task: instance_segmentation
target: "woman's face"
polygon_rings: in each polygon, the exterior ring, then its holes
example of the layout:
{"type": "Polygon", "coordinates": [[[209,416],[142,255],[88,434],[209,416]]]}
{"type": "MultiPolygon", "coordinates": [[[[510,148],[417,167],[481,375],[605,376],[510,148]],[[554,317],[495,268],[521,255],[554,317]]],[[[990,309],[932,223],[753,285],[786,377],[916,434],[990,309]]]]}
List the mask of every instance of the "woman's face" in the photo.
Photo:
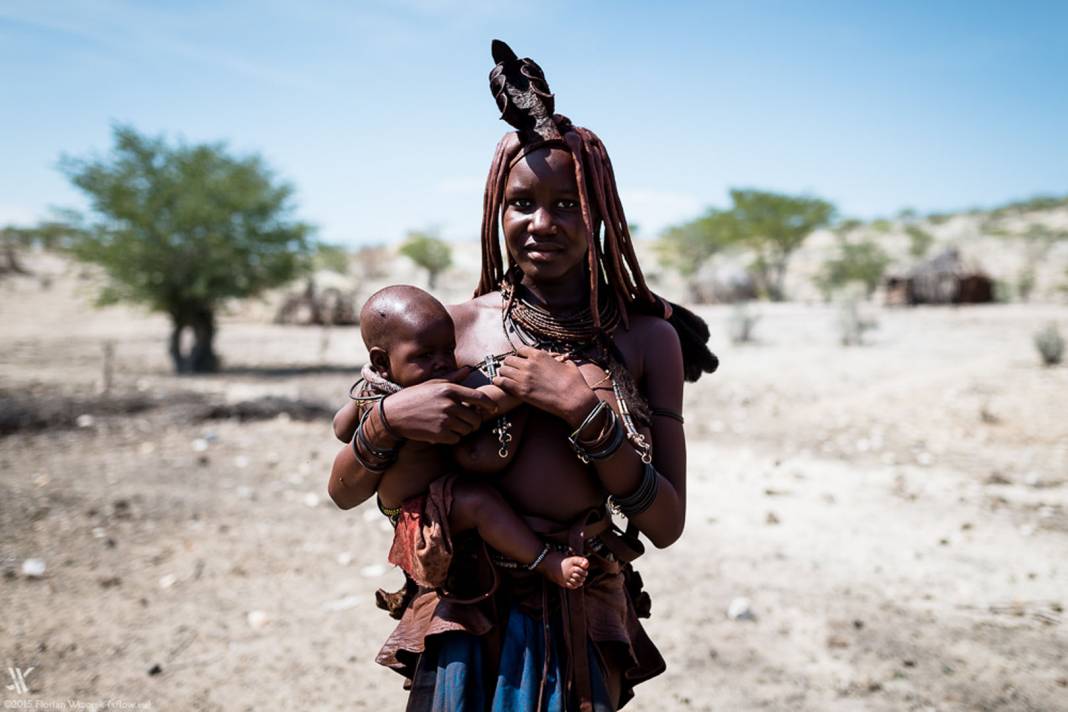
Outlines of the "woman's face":
{"type": "Polygon", "coordinates": [[[505,185],[502,227],[508,252],[526,277],[537,282],[554,282],[581,276],[588,247],[585,226],[582,218],[571,153],[559,148],[546,148],[531,152],[511,168],[505,185]]]}

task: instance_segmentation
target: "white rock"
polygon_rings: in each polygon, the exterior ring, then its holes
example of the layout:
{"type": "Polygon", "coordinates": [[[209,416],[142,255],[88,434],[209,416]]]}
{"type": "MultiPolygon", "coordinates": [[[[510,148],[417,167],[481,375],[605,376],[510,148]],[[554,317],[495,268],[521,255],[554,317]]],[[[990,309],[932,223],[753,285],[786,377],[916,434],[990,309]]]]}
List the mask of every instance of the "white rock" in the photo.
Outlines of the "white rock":
{"type": "Polygon", "coordinates": [[[250,461],[248,457],[244,455],[239,455],[234,458],[234,466],[239,469],[243,469],[248,467],[250,461]]]}
{"type": "Polygon", "coordinates": [[[349,595],[336,600],[327,602],[322,605],[323,610],[335,612],[347,610],[357,606],[360,602],[362,597],[355,595],[349,595]]]}
{"type": "Polygon", "coordinates": [[[94,527],[91,531],[93,537],[97,539],[104,539],[106,536],[106,532],[105,528],[101,527],[94,527]]]}
{"type": "Polygon", "coordinates": [[[362,577],[373,578],[382,576],[386,571],[386,566],[379,564],[373,564],[362,567],[359,572],[362,577]]]}
{"type": "Polygon", "coordinates": [[[320,503],[320,499],[319,495],[310,492],[305,494],[302,501],[305,505],[311,508],[317,507],[320,503]]]}
{"type": "Polygon", "coordinates": [[[177,581],[177,577],[173,574],[167,574],[159,578],[159,585],[161,589],[168,589],[174,585],[177,581]]]}
{"type": "Polygon", "coordinates": [[[154,453],[156,449],[156,447],[154,443],[146,441],[141,443],[139,447],[139,453],[142,455],[150,455],[154,453]]]}
{"type": "Polygon", "coordinates": [[[77,427],[82,428],[89,428],[93,426],[95,421],[94,417],[89,414],[81,414],[75,419],[75,423],[77,427]]]}
{"type": "Polygon", "coordinates": [[[209,444],[207,440],[203,438],[197,438],[192,441],[192,448],[194,452],[203,452],[207,450],[209,446],[209,444]]]}
{"type": "Polygon", "coordinates": [[[351,564],[353,560],[353,555],[349,552],[342,552],[336,555],[336,559],[338,564],[343,566],[347,566],[351,564]]]}
{"type": "Polygon", "coordinates": [[[253,492],[252,488],[247,486],[242,485],[237,487],[235,491],[236,495],[240,498],[244,499],[248,499],[252,498],[253,492]]]}
{"type": "Polygon", "coordinates": [[[46,563],[41,559],[32,558],[22,561],[21,570],[22,575],[28,578],[40,578],[45,574],[46,568],[46,563]]]}
{"type": "Polygon", "coordinates": [[[744,597],[737,597],[730,602],[727,611],[727,616],[730,620],[741,621],[755,621],[756,617],[751,607],[750,601],[744,597]]]}
{"type": "Polygon", "coordinates": [[[930,453],[924,451],[917,454],[916,458],[918,463],[922,466],[927,466],[931,465],[932,461],[932,457],[930,453]]]}
{"type": "Polygon", "coordinates": [[[247,621],[250,627],[254,629],[259,629],[265,626],[269,620],[268,614],[261,610],[254,610],[247,613],[247,621]]]}

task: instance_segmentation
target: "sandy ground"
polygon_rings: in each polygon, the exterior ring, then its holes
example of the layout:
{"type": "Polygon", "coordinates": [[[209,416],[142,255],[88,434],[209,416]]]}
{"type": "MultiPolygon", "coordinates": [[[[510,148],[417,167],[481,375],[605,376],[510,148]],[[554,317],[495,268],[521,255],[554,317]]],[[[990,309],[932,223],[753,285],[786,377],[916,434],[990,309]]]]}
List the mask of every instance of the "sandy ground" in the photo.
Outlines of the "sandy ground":
{"type": "MultiPolygon", "coordinates": [[[[638,563],[654,601],[648,628],[669,663],[665,675],[640,687],[628,710],[1068,710],[1068,637],[1062,605],[1068,604],[1068,367],[1040,368],[1030,334],[1051,319],[1068,333],[1068,307],[1012,306],[875,312],[881,324],[863,348],[838,346],[830,307],[788,305],[763,306],[755,345],[733,346],[725,340],[728,308],[703,308],[724,366],[686,391],[690,492],[688,528],[677,545],[649,553],[638,563]],[[726,609],[736,598],[747,597],[756,620],[731,620],[726,609]]],[[[149,395],[163,405],[127,416],[99,414],[77,426],[0,436],[0,637],[5,709],[43,709],[72,702],[158,710],[402,709],[401,679],[372,661],[392,622],[373,606],[373,590],[401,580],[384,562],[391,533],[371,505],[343,513],[326,498],[325,483],[335,444],[325,420],[196,421],[167,404],[192,391],[223,402],[270,394],[339,404],[362,356],[357,333],[226,321],[217,344],[230,370],[216,377],[171,377],[163,350],[166,322],[126,309],[91,310],[75,279],[44,289],[30,279],[0,284],[0,390],[47,399],[78,397],[79,409],[100,401],[102,342],[116,342],[113,394],[149,395]],[[46,562],[43,577],[28,577],[20,567],[31,557],[46,562]],[[25,693],[10,675],[15,667],[28,672],[25,693]]]]}

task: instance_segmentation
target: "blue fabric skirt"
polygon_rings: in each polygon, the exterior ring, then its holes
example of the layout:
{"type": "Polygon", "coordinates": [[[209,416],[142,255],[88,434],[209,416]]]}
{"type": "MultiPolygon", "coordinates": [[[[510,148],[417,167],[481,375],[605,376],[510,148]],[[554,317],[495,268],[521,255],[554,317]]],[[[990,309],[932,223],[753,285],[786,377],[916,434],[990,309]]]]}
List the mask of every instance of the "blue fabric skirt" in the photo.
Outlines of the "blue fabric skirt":
{"type": "MultiPolygon", "coordinates": [[[[545,635],[541,622],[513,608],[508,617],[495,684],[491,692],[487,688],[483,665],[483,639],[468,633],[451,632],[427,640],[427,649],[419,660],[407,708],[408,712],[513,712],[517,711],[566,712],[567,696],[558,648],[563,635],[556,620],[551,627],[550,649],[545,651],[545,635]],[[541,710],[536,710],[547,651],[549,657],[541,710]]],[[[610,712],[616,708],[611,704],[594,646],[588,643],[594,708],[595,712],[610,712]]]]}

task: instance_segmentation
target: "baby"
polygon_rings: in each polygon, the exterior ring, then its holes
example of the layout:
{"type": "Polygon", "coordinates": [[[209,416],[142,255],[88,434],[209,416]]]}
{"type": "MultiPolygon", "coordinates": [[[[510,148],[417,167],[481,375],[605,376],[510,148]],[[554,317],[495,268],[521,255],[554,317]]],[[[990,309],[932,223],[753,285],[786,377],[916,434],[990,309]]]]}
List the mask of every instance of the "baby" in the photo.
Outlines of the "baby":
{"type": "MultiPolygon", "coordinates": [[[[386,471],[378,485],[379,506],[397,523],[389,560],[403,568],[420,585],[437,586],[442,582],[452,550],[449,534],[474,529],[486,544],[521,565],[530,566],[557,585],[572,589],[582,587],[588,572],[588,560],[581,556],[569,556],[543,544],[494,487],[467,476],[448,474],[454,467],[443,446],[409,442],[402,449],[409,473],[405,476],[386,471]]],[[[416,287],[401,285],[384,288],[372,295],[361,310],[360,325],[370,362],[363,372],[372,392],[394,390],[456,373],[454,323],[443,305],[428,293],[416,287]]],[[[344,442],[352,442],[362,410],[354,401],[340,408],[334,419],[334,433],[344,442]]],[[[473,435],[474,440],[461,444],[468,456],[492,450],[496,459],[497,441],[484,429],[473,435]]],[[[477,388],[497,404],[499,414],[514,409],[520,402],[490,384],[477,388]]]]}

